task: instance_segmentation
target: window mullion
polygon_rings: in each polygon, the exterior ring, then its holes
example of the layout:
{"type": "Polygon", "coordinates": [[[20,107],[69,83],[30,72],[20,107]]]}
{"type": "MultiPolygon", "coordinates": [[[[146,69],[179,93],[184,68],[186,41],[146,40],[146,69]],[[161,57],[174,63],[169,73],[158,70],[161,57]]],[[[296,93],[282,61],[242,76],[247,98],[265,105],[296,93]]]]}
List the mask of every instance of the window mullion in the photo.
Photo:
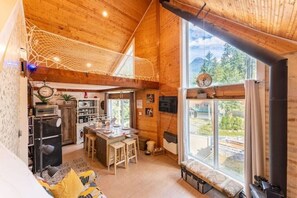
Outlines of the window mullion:
{"type": "Polygon", "coordinates": [[[219,143],[218,132],[218,102],[219,101],[215,100],[213,102],[213,108],[214,112],[213,114],[214,118],[213,119],[214,135],[214,166],[217,170],[218,168],[219,159],[218,158],[219,150],[218,146],[219,148],[218,141],[219,143]]]}

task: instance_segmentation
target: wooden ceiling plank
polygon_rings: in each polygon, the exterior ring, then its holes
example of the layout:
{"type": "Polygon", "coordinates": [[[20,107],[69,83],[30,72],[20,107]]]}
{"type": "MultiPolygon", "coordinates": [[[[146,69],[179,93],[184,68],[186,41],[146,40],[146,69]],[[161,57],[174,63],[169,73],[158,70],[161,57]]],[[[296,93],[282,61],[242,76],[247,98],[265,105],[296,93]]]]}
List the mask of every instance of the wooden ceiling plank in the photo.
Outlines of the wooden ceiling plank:
{"type": "MultiPolygon", "coordinates": [[[[297,10],[295,10],[296,4],[297,4],[295,0],[290,1],[284,0],[238,0],[237,1],[231,0],[223,0],[225,1],[218,0],[214,1],[210,0],[203,0],[207,3],[206,10],[211,9],[211,13],[216,15],[252,28],[260,31],[280,37],[292,40],[297,41],[297,35],[296,33],[297,23],[295,22],[296,18],[296,14],[297,10]]],[[[178,0],[181,2],[189,4],[197,8],[201,7],[201,1],[193,0],[178,0]]]]}
{"type": "Polygon", "coordinates": [[[138,23],[145,10],[149,4],[150,0],[144,0],[140,1],[130,0],[121,1],[113,0],[104,0],[100,1],[96,0],[62,0],[64,1],[56,0],[49,0],[45,1],[35,0],[24,0],[25,16],[41,29],[73,39],[88,43],[115,51],[120,52],[128,40],[138,23]],[[106,19],[102,15],[102,10],[107,10],[109,15],[106,19]]]}
{"type": "MultiPolygon", "coordinates": [[[[246,39],[252,42],[254,42],[279,54],[284,54],[288,53],[295,52],[297,51],[297,43],[294,43],[284,39],[278,38],[272,35],[267,34],[253,29],[239,24],[215,15],[211,13],[209,13],[206,18],[207,21],[221,28],[223,28],[234,34],[239,35],[241,35],[241,37],[246,39]]],[[[183,4],[175,4],[182,9],[186,10],[194,14],[196,13],[197,8],[190,7],[183,4]]],[[[174,1],[177,2],[176,0],[174,1]]]]}

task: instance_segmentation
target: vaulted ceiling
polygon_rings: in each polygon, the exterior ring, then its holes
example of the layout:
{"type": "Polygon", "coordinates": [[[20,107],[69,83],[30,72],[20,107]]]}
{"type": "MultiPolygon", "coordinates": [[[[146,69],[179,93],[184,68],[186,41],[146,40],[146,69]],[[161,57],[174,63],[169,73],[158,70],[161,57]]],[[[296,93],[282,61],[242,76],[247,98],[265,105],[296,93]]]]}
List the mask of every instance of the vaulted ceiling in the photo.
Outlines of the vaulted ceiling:
{"type": "Polygon", "coordinates": [[[26,18],[41,29],[73,39],[88,43],[118,52],[122,52],[126,44],[130,38],[152,0],[126,0],[122,1],[116,0],[23,0],[26,18]],[[103,10],[108,13],[108,17],[104,17],[102,14],[103,10]]]}
{"type": "Polygon", "coordinates": [[[173,0],[173,1],[185,3],[194,7],[201,8],[205,1],[206,5],[205,10],[210,10],[211,13],[255,29],[260,31],[281,37],[292,40],[297,41],[297,0],[284,0],[280,1],[276,0],[173,0]]]}

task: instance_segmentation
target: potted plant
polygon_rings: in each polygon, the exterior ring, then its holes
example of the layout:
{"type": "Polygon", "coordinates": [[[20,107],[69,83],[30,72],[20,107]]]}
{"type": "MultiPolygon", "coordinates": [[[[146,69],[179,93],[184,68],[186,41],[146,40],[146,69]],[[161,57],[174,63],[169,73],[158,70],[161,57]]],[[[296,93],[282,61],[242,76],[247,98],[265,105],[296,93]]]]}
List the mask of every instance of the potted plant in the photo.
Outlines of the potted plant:
{"type": "Polygon", "coordinates": [[[206,99],[207,97],[207,93],[204,93],[206,92],[202,89],[198,89],[197,94],[197,98],[200,99],[206,99]]]}
{"type": "Polygon", "coordinates": [[[36,102],[36,104],[46,105],[50,99],[42,96],[38,94],[33,94],[42,102],[36,102]]]}
{"type": "Polygon", "coordinates": [[[61,96],[61,100],[64,100],[64,103],[67,104],[71,104],[71,101],[75,100],[75,97],[69,94],[62,94],[61,96]]]}

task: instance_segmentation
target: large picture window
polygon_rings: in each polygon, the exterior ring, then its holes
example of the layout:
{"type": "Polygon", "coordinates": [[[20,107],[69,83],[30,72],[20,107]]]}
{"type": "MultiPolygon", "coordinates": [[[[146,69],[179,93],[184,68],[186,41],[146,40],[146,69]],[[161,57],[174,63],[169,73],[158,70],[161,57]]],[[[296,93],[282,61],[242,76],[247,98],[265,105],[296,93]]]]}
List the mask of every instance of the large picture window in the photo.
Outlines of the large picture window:
{"type": "Polygon", "coordinates": [[[189,154],[190,156],[207,164],[240,181],[243,181],[244,159],[244,100],[196,100],[188,100],[188,124],[189,128],[188,139],[189,141],[188,146],[189,154]]]}
{"type": "Polygon", "coordinates": [[[213,80],[213,85],[219,85],[232,84],[243,83],[245,79],[255,79],[256,75],[256,60],[243,52],[225,42],[201,29],[195,26],[190,23],[187,23],[187,56],[188,72],[187,76],[188,80],[188,87],[196,87],[196,79],[199,74],[205,72],[211,75],[213,80]]]}

